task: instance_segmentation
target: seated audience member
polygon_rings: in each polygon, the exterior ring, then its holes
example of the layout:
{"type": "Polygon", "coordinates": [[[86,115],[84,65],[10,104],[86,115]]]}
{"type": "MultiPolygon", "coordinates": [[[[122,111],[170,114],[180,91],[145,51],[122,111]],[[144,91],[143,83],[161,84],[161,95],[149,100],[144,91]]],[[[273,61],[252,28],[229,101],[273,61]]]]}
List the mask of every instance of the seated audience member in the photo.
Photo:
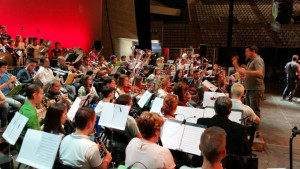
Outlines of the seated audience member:
{"type": "Polygon", "coordinates": [[[180,81],[183,81],[183,70],[179,69],[180,70],[177,70],[173,79],[173,82],[176,83],[180,81]]]}
{"type": "Polygon", "coordinates": [[[161,128],[164,122],[163,118],[159,116],[159,114],[147,112],[143,112],[137,122],[139,129],[142,135],[142,138],[136,138],[132,139],[126,148],[126,153],[125,166],[131,166],[137,168],[175,168],[175,165],[173,157],[169,150],[169,149],[160,146],[156,144],[156,143],[160,136],[161,132],[161,128]]]}
{"type": "Polygon", "coordinates": [[[249,154],[251,150],[247,138],[246,131],[244,126],[235,122],[230,121],[228,118],[231,112],[232,108],[232,104],[231,100],[227,97],[219,97],[215,102],[214,107],[216,114],[216,115],[211,118],[199,118],[197,121],[198,124],[206,125],[207,127],[216,126],[223,128],[226,132],[227,133],[226,142],[227,142],[226,149],[227,152],[232,154],[241,155],[247,155],[249,154]]]}
{"type": "MultiPolygon", "coordinates": [[[[189,92],[189,88],[187,84],[184,82],[177,82],[179,83],[175,84],[174,89],[174,94],[178,96],[179,100],[178,102],[178,106],[187,106],[187,108],[190,104],[191,100],[191,96],[189,92]]],[[[197,92],[196,90],[195,93],[197,92]]]]}
{"type": "Polygon", "coordinates": [[[40,67],[34,78],[38,78],[36,76],[38,76],[38,77],[43,84],[44,86],[48,83],[55,78],[52,71],[49,67],[50,67],[50,62],[48,58],[43,56],[43,57],[40,58],[40,62],[41,66],[40,67]]]}
{"type": "Polygon", "coordinates": [[[170,85],[171,84],[170,81],[170,77],[166,75],[163,75],[159,77],[158,81],[155,86],[155,93],[157,97],[163,98],[168,94],[167,89],[170,85]]]}
{"type": "Polygon", "coordinates": [[[204,158],[202,169],[223,169],[223,167],[221,161],[226,155],[226,148],[225,150],[226,144],[226,133],[223,129],[219,127],[214,126],[206,129],[201,136],[200,144],[199,146],[204,158]]]}
{"type": "Polygon", "coordinates": [[[0,118],[1,124],[0,129],[0,133],[3,132],[4,132],[5,128],[6,128],[8,123],[7,119],[9,108],[9,106],[7,102],[6,104],[6,99],[4,94],[3,94],[0,89],[0,118]]]}
{"type": "Polygon", "coordinates": [[[44,125],[41,127],[43,131],[54,134],[61,135],[65,136],[65,133],[63,125],[65,123],[67,116],[67,108],[64,104],[58,103],[53,103],[47,110],[46,116],[45,118],[44,125]]]}
{"type": "Polygon", "coordinates": [[[31,83],[36,79],[39,79],[39,76],[35,76],[35,79],[34,77],[35,73],[36,73],[35,69],[38,62],[37,60],[36,62],[36,60],[32,58],[28,58],[27,61],[27,63],[26,68],[21,69],[17,74],[17,79],[22,83],[31,83]]]}
{"type": "Polygon", "coordinates": [[[164,118],[175,120],[178,120],[175,117],[175,113],[177,109],[177,106],[178,100],[177,96],[172,94],[168,94],[164,99],[164,101],[163,105],[161,109],[161,113],[163,114],[164,118]]]}
{"type": "Polygon", "coordinates": [[[115,93],[115,88],[111,87],[113,86],[106,85],[101,88],[101,93],[103,97],[103,99],[99,102],[97,106],[99,106],[99,109],[96,110],[95,108],[95,111],[97,116],[101,116],[101,113],[103,108],[103,104],[104,102],[107,103],[112,103],[114,99],[115,93]]]}
{"type": "MultiPolygon", "coordinates": [[[[9,75],[5,72],[7,72],[8,64],[6,60],[0,59],[0,89],[4,95],[5,95],[11,91],[13,89],[16,82],[16,77],[14,76],[9,77],[9,75]]],[[[25,99],[24,97],[18,94],[17,95],[9,96],[6,97],[6,102],[14,109],[15,109],[19,110],[22,104],[23,102],[24,104],[25,99]]]]}
{"type": "Polygon", "coordinates": [[[84,107],[85,108],[80,108],[77,112],[75,116],[76,130],[75,132],[67,136],[62,140],[59,151],[59,155],[60,159],[65,165],[73,167],[86,168],[94,168],[101,169],[108,168],[110,162],[111,162],[112,158],[109,152],[101,160],[99,149],[99,145],[92,141],[89,136],[93,131],[96,119],[96,115],[92,108],[88,108],[84,107]]]}
{"type": "Polygon", "coordinates": [[[125,87],[128,87],[129,85],[129,79],[127,75],[120,75],[120,76],[117,82],[117,90],[116,88],[117,95],[120,95],[128,93],[125,91],[125,87]]]}
{"type": "MultiPolygon", "coordinates": [[[[141,138],[142,137],[138,129],[135,119],[131,116],[129,115],[127,118],[125,129],[125,133],[127,137],[128,142],[129,141],[135,137],[141,138]]],[[[130,111],[132,107],[132,100],[131,96],[127,94],[123,94],[118,97],[115,102],[117,104],[123,105],[130,106],[130,111]]]]}
{"type": "Polygon", "coordinates": [[[189,87],[194,87],[192,88],[198,89],[201,85],[202,83],[200,79],[200,74],[199,70],[195,70],[193,74],[193,78],[189,80],[188,81],[187,83],[189,87]]]}
{"type": "Polygon", "coordinates": [[[27,117],[28,119],[28,120],[22,132],[21,133],[21,137],[24,137],[26,133],[29,128],[31,129],[40,130],[40,124],[38,120],[36,106],[40,104],[44,96],[43,94],[44,94],[42,87],[39,86],[35,84],[30,84],[26,89],[26,95],[27,99],[19,111],[19,113],[27,117]]]}
{"type": "Polygon", "coordinates": [[[78,92],[78,96],[87,96],[89,94],[93,95],[94,98],[93,99],[94,102],[98,102],[99,98],[99,97],[95,88],[93,85],[93,77],[90,75],[84,75],[82,78],[82,86],[79,88],[78,92]]]}
{"type": "Polygon", "coordinates": [[[240,83],[235,83],[231,88],[231,92],[232,100],[231,98],[232,104],[232,109],[236,109],[243,110],[244,114],[243,113],[243,118],[248,117],[247,119],[257,124],[261,123],[260,122],[260,119],[255,113],[248,105],[244,105],[242,102],[242,97],[244,97],[244,89],[243,85],[239,84],[240,83]]]}

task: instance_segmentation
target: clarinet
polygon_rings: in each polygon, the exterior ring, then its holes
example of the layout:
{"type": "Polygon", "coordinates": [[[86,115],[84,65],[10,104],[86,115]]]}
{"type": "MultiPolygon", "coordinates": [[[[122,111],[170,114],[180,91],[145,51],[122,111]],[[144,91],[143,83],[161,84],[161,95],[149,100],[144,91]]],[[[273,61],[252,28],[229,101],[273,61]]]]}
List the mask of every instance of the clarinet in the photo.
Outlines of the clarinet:
{"type": "Polygon", "coordinates": [[[102,158],[108,154],[108,151],[105,146],[103,142],[102,142],[95,129],[94,128],[93,132],[95,139],[98,145],[99,143],[100,147],[100,154],[101,158],[102,158]]]}

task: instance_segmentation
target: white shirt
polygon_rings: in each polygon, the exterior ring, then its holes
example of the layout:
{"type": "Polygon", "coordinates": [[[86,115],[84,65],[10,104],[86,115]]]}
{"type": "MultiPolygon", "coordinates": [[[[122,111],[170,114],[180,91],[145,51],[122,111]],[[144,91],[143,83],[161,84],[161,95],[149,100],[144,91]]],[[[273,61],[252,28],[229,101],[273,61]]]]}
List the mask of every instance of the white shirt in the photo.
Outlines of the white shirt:
{"type": "Polygon", "coordinates": [[[126,153],[125,166],[129,166],[133,165],[134,168],[138,168],[142,169],[146,167],[142,166],[144,165],[148,168],[156,169],[160,169],[165,168],[163,169],[175,168],[175,165],[173,157],[169,149],[160,146],[156,144],[150,142],[144,139],[137,138],[133,138],[130,142],[126,148],[126,153]]]}
{"type": "Polygon", "coordinates": [[[95,111],[96,115],[100,117],[101,115],[101,114],[103,107],[103,100],[101,100],[97,105],[95,109],[95,111]]]}
{"type": "Polygon", "coordinates": [[[37,77],[37,74],[40,78],[40,81],[45,85],[55,78],[51,69],[48,68],[47,70],[45,67],[41,66],[36,74],[37,77]]]}
{"type": "Polygon", "coordinates": [[[243,119],[244,118],[248,116],[250,116],[249,119],[250,121],[254,121],[257,117],[257,116],[253,110],[248,106],[243,104],[240,100],[236,99],[231,99],[232,103],[232,109],[244,110],[242,111],[244,111],[243,115],[243,119]]]}
{"type": "Polygon", "coordinates": [[[161,89],[159,89],[157,93],[158,96],[156,97],[163,98],[169,93],[161,89]]]}
{"type": "Polygon", "coordinates": [[[101,166],[102,160],[100,156],[98,145],[90,140],[89,136],[81,135],[76,135],[72,134],[67,136],[66,136],[61,143],[59,153],[60,158],[64,164],[75,167],[85,168],[89,168],[101,166]]]}

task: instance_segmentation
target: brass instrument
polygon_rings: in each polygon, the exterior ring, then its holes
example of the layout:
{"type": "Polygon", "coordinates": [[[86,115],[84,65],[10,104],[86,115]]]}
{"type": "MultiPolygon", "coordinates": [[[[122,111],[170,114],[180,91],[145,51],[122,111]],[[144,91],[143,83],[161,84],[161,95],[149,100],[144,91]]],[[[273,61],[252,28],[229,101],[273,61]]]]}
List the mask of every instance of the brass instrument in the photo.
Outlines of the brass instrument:
{"type": "MultiPolygon", "coordinates": [[[[17,76],[16,79],[13,83],[15,84],[15,86],[21,85],[22,84],[19,80],[18,82],[17,76]]],[[[12,77],[13,75],[7,72],[6,73],[8,76],[8,78],[12,77]]]]}
{"type": "Polygon", "coordinates": [[[43,101],[42,99],[41,104],[46,108],[50,107],[47,105],[50,103],[50,99],[44,96],[43,101]]]}
{"type": "MultiPolygon", "coordinates": [[[[67,99],[65,100],[69,107],[72,107],[70,106],[74,103],[68,98],[65,98],[67,99]]],[[[64,94],[60,89],[60,94],[62,100],[64,94]]]]}

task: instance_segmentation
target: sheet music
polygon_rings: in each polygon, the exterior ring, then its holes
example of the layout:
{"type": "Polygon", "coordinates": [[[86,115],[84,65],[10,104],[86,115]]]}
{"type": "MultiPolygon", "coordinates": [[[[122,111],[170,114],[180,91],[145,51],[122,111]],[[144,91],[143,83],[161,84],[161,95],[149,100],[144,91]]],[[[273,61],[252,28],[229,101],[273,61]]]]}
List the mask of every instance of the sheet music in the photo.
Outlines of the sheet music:
{"type": "Polygon", "coordinates": [[[204,116],[202,117],[207,118],[211,118],[216,114],[214,108],[211,107],[207,107],[206,109],[205,107],[204,116]]]}
{"type": "Polygon", "coordinates": [[[102,125],[104,126],[113,128],[121,130],[125,130],[125,127],[126,123],[130,108],[129,106],[119,105],[120,104],[106,103],[104,101],[102,111],[98,125],[102,125]]]}
{"type": "Polygon", "coordinates": [[[169,148],[174,150],[178,150],[179,148],[181,138],[183,131],[183,125],[180,124],[182,123],[175,123],[168,120],[164,123],[161,134],[161,139],[163,146],[164,147],[169,148]]]}
{"type": "Polygon", "coordinates": [[[199,148],[200,143],[200,139],[203,132],[204,132],[205,128],[198,127],[187,125],[185,125],[185,129],[183,133],[183,136],[180,148],[185,152],[201,156],[201,152],[199,148]]]}
{"type": "Polygon", "coordinates": [[[56,156],[62,137],[63,136],[48,133],[36,130],[28,129],[24,138],[24,140],[19,154],[17,158],[17,162],[19,162],[36,168],[45,169],[52,169],[56,156]]]}
{"type": "Polygon", "coordinates": [[[208,88],[210,90],[214,92],[219,88],[217,87],[207,80],[204,80],[202,84],[208,88]]]}
{"type": "Polygon", "coordinates": [[[177,111],[176,109],[175,115],[176,119],[181,120],[179,121],[184,121],[182,120],[187,119],[187,123],[188,122],[196,124],[198,118],[202,118],[203,117],[204,109],[195,108],[191,107],[179,106],[177,106],[177,111]],[[195,119],[194,117],[195,115],[195,119]]]}
{"type": "Polygon", "coordinates": [[[13,118],[6,129],[2,136],[9,144],[14,145],[16,145],[15,144],[28,120],[29,119],[25,116],[24,116],[18,112],[16,112],[13,118]]]}
{"type": "Polygon", "coordinates": [[[116,68],[115,66],[113,70],[112,70],[110,74],[115,74],[119,68],[121,66],[116,66],[116,68]]]}
{"type": "Polygon", "coordinates": [[[65,82],[65,85],[69,85],[73,83],[71,82],[73,82],[76,75],[76,73],[69,73],[67,78],[65,82]]]}
{"type": "Polygon", "coordinates": [[[12,96],[18,94],[22,89],[25,84],[21,84],[15,87],[4,96],[12,96]]]}
{"type": "Polygon", "coordinates": [[[80,103],[81,101],[80,97],[77,97],[71,107],[67,114],[67,115],[72,122],[73,120],[73,119],[75,116],[77,112],[80,107],[80,103]]]}
{"type": "Polygon", "coordinates": [[[156,97],[155,100],[154,100],[152,105],[151,108],[150,112],[154,112],[159,114],[159,115],[163,116],[161,112],[161,109],[163,105],[163,99],[158,97],[156,97]]]}
{"type": "Polygon", "coordinates": [[[209,107],[214,107],[214,104],[216,99],[221,96],[227,96],[228,98],[229,94],[227,93],[211,92],[204,92],[203,105],[204,107],[211,106],[209,107]]]}
{"type": "Polygon", "coordinates": [[[143,108],[146,103],[152,95],[154,93],[151,93],[147,90],[143,95],[139,101],[138,102],[138,106],[139,104],[140,108],[143,108]]]}

